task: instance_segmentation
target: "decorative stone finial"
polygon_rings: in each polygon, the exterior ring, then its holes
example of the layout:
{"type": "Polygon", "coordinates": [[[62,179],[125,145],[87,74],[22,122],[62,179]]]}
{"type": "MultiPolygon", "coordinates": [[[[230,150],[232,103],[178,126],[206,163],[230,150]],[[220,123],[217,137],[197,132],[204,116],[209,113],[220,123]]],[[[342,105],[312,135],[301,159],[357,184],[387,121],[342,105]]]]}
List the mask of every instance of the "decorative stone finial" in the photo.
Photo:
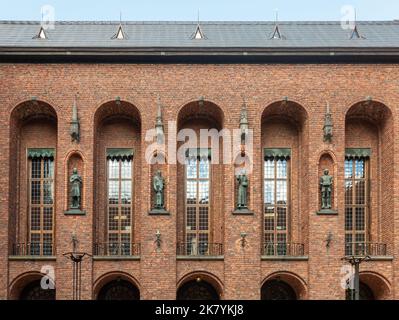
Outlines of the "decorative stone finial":
{"type": "Polygon", "coordinates": [[[327,104],[325,117],[325,121],[323,129],[324,133],[324,141],[327,142],[331,143],[333,135],[333,129],[332,116],[330,112],[330,109],[328,101],[327,104]]]}
{"type": "Polygon", "coordinates": [[[157,140],[158,144],[163,144],[164,140],[164,128],[162,116],[162,107],[160,98],[158,95],[157,118],[156,116],[156,120],[155,127],[157,140]]]}
{"type": "Polygon", "coordinates": [[[80,123],[79,123],[77,107],[76,96],[75,97],[72,110],[72,119],[70,129],[70,133],[72,140],[72,142],[76,142],[79,143],[80,139],[80,123]]]}

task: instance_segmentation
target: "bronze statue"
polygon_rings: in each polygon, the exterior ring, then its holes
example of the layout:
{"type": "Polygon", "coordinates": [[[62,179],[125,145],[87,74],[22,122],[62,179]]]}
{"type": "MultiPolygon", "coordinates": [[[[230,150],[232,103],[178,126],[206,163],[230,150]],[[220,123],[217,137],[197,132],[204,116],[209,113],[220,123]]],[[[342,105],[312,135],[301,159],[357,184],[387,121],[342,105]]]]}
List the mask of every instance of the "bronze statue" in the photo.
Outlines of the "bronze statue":
{"type": "Polygon", "coordinates": [[[71,209],[80,209],[81,207],[81,197],[82,179],[80,175],[78,173],[77,168],[74,168],[72,174],[70,178],[71,188],[71,209]]]}
{"type": "Polygon", "coordinates": [[[332,207],[331,203],[332,201],[332,191],[333,177],[329,175],[329,171],[330,170],[326,169],[324,170],[324,174],[320,179],[321,196],[322,204],[322,209],[331,209],[332,207]]]}
{"type": "Polygon", "coordinates": [[[157,209],[164,209],[164,189],[165,183],[160,170],[159,169],[153,179],[153,186],[155,193],[155,204],[154,208],[157,209]]]}
{"type": "Polygon", "coordinates": [[[238,190],[237,209],[246,209],[248,208],[247,203],[247,196],[248,182],[248,178],[244,171],[239,175],[237,176],[238,188],[238,190]]]}

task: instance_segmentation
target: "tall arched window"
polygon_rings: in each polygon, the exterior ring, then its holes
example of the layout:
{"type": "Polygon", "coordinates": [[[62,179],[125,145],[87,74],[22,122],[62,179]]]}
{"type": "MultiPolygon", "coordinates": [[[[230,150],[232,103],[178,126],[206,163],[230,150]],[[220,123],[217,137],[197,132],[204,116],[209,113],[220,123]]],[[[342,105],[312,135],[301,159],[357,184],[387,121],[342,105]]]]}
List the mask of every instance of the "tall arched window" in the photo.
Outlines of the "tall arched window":
{"type": "Polygon", "coordinates": [[[185,165],[186,171],[186,180],[185,184],[186,196],[186,217],[185,221],[186,227],[186,233],[187,253],[191,255],[199,255],[207,254],[209,250],[210,227],[209,226],[210,200],[210,183],[211,179],[210,164],[210,150],[206,149],[189,149],[186,153],[186,161],[185,165]]]}
{"type": "Polygon", "coordinates": [[[107,182],[108,188],[108,253],[111,255],[131,255],[132,212],[133,168],[133,149],[107,149],[107,169],[108,177],[107,182]]]}
{"type": "Polygon", "coordinates": [[[28,254],[33,255],[53,255],[53,249],[54,213],[54,149],[28,149],[29,174],[28,178],[29,184],[29,250],[28,254]]]}
{"type": "Polygon", "coordinates": [[[347,149],[345,163],[345,255],[363,255],[368,253],[367,246],[369,236],[369,163],[370,149],[347,149]]]}
{"type": "Polygon", "coordinates": [[[289,167],[290,149],[265,149],[264,168],[264,239],[265,249],[264,254],[269,255],[287,255],[287,246],[289,235],[289,174],[289,167]]]}

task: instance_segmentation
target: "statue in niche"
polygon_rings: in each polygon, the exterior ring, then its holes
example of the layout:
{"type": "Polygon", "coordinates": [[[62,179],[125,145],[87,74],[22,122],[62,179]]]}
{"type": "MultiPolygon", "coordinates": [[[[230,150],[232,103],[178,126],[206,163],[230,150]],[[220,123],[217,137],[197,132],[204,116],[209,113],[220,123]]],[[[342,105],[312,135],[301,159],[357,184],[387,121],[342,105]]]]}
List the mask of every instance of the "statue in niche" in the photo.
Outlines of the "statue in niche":
{"type": "Polygon", "coordinates": [[[332,191],[333,177],[329,175],[329,170],[325,168],[324,173],[322,177],[321,175],[320,182],[322,209],[331,209],[332,207],[332,203],[331,205],[332,199],[332,191]]]}
{"type": "Polygon", "coordinates": [[[81,207],[81,195],[82,183],[82,179],[78,172],[77,168],[74,168],[73,171],[72,175],[70,176],[71,192],[71,209],[80,209],[81,207]]]}
{"type": "Polygon", "coordinates": [[[248,208],[247,201],[247,193],[248,186],[249,184],[247,175],[246,175],[244,170],[237,176],[238,188],[237,207],[238,210],[242,209],[246,209],[248,208]]]}
{"type": "Polygon", "coordinates": [[[164,209],[164,192],[165,182],[160,170],[158,170],[155,175],[153,179],[153,188],[155,192],[155,203],[154,208],[157,209],[164,209]]]}

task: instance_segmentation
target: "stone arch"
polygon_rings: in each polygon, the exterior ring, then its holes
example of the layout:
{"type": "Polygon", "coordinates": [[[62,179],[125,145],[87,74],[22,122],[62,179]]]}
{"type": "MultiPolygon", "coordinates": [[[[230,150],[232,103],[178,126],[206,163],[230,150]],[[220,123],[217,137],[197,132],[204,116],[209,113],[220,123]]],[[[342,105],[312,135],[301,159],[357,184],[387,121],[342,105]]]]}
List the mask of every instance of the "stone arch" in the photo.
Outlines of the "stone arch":
{"type": "Polygon", "coordinates": [[[276,299],[280,298],[283,299],[285,294],[287,295],[286,299],[301,300],[306,299],[308,294],[307,291],[307,285],[303,278],[296,274],[291,272],[285,271],[279,271],[269,275],[265,278],[261,284],[261,297],[264,298],[268,297],[270,299],[274,294],[265,291],[275,289],[276,295],[276,299]]]}
{"type": "Polygon", "coordinates": [[[177,300],[183,299],[186,294],[185,300],[190,300],[189,295],[194,300],[199,299],[201,297],[195,298],[195,292],[202,291],[203,295],[202,297],[209,297],[210,300],[217,300],[222,299],[223,295],[223,285],[218,277],[208,272],[201,271],[190,273],[184,276],[178,281],[177,286],[177,300]]]}
{"type": "Polygon", "coordinates": [[[387,245],[389,250],[393,243],[393,204],[394,198],[392,194],[395,182],[393,169],[391,169],[395,159],[394,148],[395,135],[394,134],[394,119],[392,110],[383,102],[371,100],[366,100],[358,101],[347,108],[345,115],[345,148],[354,150],[365,148],[369,150],[370,154],[365,158],[365,171],[368,175],[366,178],[373,183],[365,196],[368,200],[366,218],[367,229],[365,241],[373,243],[379,243],[387,245]]]}
{"type": "MultiPolygon", "coordinates": [[[[301,190],[308,190],[308,181],[306,176],[309,160],[309,154],[308,150],[309,142],[309,127],[308,122],[309,116],[307,110],[300,104],[294,101],[286,100],[281,101],[276,101],[268,105],[262,110],[260,119],[261,127],[261,159],[259,159],[260,166],[259,171],[262,175],[260,190],[264,190],[267,186],[266,183],[273,183],[274,175],[270,175],[270,181],[264,183],[265,169],[265,160],[269,162],[269,169],[273,171],[281,164],[286,170],[286,197],[280,201],[280,204],[284,202],[286,203],[285,213],[280,213],[281,215],[285,214],[285,222],[286,231],[285,235],[277,235],[275,224],[277,220],[270,216],[261,222],[263,226],[269,225],[268,230],[263,227],[264,241],[263,248],[269,252],[269,248],[274,248],[274,243],[281,242],[304,244],[308,242],[308,215],[303,213],[308,212],[309,204],[309,196],[308,192],[301,192],[301,190]],[[265,154],[267,148],[273,154],[265,154]],[[277,240],[276,237],[286,237],[282,240],[277,240]]],[[[268,204],[269,211],[276,216],[281,209],[277,202],[268,204]]],[[[270,188],[271,199],[262,199],[262,204],[265,201],[272,201],[276,189],[270,188]]]]}
{"type": "MultiPolygon", "coordinates": [[[[28,185],[29,168],[28,163],[27,150],[30,148],[51,148],[55,150],[55,157],[57,157],[58,121],[58,116],[56,108],[44,100],[31,99],[31,100],[22,101],[11,110],[9,124],[9,183],[9,214],[9,229],[10,241],[14,247],[18,246],[18,250],[12,249],[12,254],[19,254],[20,248],[24,247],[24,252],[26,251],[27,243],[31,240],[27,238],[29,233],[28,226],[29,209],[27,211],[29,198],[28,188],[24,187],[28,185]]],[[[55,216],[56,204],[56,200],[54,203],[53,220],[55,216]]],[[[56,177],[56,165],[54,165],[54,177],[56,177]]],[[[54,193],[54,198],[56,197],[56,193],[54,193]]]]}
{"type": "Polygon", "coordinates": [[[93,287],[93,298],[97,300],[140,300],[140,287],[138,281],[131,275],[125,272],[113,271],[102,275],[94,282],[93,287]]]}
{"type": "Polygon", "coordinates": [[[40,288],[40,282],[43,276],[46,276],[40,272],[36,271],[27,272],[20,275],[13,279],[10,284],[9,295],[9,299],[14,300],[55,300],[55,289],[49,289],[45,290],[40,288]]]}

